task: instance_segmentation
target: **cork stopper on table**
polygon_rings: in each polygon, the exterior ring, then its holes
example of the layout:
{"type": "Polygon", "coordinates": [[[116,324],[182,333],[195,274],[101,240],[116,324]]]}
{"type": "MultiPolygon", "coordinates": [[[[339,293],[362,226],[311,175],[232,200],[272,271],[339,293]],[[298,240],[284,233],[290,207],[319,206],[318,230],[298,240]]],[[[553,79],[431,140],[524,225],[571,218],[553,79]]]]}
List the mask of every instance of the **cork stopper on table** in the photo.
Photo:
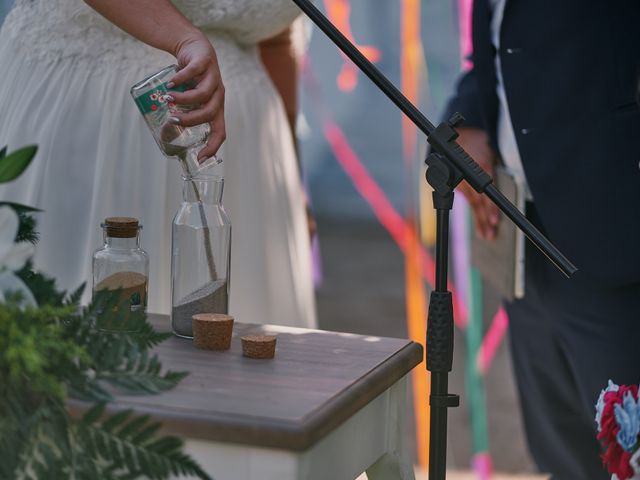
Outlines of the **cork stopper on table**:
{"type": "Polygon", "coordinates": [[[276,345],[276,336],[260,335],[249,335],[241,337],[243,355],[246,357],[260,359],[269,359],[274,358],[276,345]]]}
{"type": "Polygon", "coordinates": [[[230,349],[233,328],[234,318],[230,315],[215,313],[205,313],[203,314],[197,314],[192,316],[193,341],[195,346],[200,349],[217,350],[226,350],[230,349]]]}

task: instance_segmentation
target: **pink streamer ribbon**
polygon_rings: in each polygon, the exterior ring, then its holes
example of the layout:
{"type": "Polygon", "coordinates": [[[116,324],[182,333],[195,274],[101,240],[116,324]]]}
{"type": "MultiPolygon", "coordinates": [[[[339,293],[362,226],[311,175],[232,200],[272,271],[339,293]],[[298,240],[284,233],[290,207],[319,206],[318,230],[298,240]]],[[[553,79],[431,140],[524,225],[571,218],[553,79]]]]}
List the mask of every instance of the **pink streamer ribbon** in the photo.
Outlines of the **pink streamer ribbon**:
{"type": "Polygon", "coordinates": [[[477,480],[488,480],[491,478],[493,469],[491,455],[487,452],[483,452],[477,454],[473,457],[472,462],[473,471],[475,472],[477,480]]]}
{"type": "Polygon", "coordinates": [[[507,331],[509,320],[506,312],[503,307],[500,307],[493,319],[491,325],[484,338],[480,349],[476,358],[476,367],[481,375],[485,375],[489,369],[494,359],[498,349],[507,331]]]}

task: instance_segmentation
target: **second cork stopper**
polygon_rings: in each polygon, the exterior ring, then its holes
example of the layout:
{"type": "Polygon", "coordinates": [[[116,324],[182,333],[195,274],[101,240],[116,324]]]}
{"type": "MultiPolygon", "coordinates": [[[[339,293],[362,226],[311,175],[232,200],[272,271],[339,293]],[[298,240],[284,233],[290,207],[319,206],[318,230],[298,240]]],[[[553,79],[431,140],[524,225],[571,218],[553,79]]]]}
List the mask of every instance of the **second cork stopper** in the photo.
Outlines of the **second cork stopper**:
{"type": "Polygon", "coordinates": [[[234,318],[230,315],[214,313],[194,314],[192,320],[193,337],[194,345],[198,348],[212,350],[227,350],[230,348],[233,329],[234,318]]]}
{"type": "Polygon", "coordinates": [[[267,335],[249,335],[241,337],[243,355],[246,357],[258,359],[270,359],[274,358],[276,345],[276,337],[267,335]]]}

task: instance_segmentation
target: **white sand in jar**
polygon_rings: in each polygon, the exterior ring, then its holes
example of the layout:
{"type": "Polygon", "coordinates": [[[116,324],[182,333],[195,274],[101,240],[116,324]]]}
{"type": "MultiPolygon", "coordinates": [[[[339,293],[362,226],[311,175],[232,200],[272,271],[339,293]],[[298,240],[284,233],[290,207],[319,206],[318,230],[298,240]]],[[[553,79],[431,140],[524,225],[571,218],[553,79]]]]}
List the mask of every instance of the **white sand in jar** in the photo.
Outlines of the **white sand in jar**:
{"type": "Polygon", "coordinates": [[[228,313],[228,292],[226,280],[218,280],[209,283],[192,293],[186,296],[173,306],[171,318],[173,331],[178,335],[188,337],[192,337],[192,316],[196,314],[205,313],[228,313]]]}

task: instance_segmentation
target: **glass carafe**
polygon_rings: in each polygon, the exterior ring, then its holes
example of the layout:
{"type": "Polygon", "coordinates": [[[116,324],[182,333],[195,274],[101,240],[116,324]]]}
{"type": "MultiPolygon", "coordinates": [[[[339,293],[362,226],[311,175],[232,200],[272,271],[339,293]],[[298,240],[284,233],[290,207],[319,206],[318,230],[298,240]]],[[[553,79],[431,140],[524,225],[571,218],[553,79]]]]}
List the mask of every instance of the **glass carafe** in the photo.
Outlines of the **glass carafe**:
{"type": "Polygon", "coordinates": [[[223,182],[222,176],[201,173],[193,177],[183,177],[183,201],[174,218],[172,229],[172,261],[171,265],[172,287],[172,298],[171,321],[174,334],[183,337],[192,338],[192,316],[201,313],[228,313],[231,240],[231,224],[222,204],[223,182]]]}

